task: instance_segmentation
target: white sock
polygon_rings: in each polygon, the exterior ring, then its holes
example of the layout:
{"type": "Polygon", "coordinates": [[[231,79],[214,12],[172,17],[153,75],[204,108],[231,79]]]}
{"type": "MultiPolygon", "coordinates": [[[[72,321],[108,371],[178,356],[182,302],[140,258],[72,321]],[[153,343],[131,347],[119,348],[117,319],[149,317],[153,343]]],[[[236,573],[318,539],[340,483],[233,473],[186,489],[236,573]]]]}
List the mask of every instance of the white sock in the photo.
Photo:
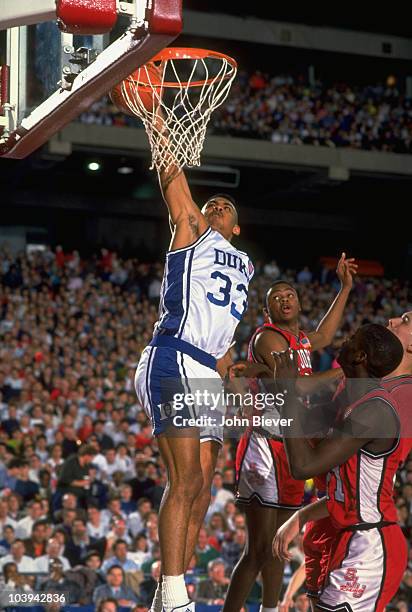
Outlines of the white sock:
{"type": "Polygon", "coordinates": [[[163,608],[162,595],[162,584],[158,583],[153,599],[150,609],[150,612],[162,612],[163,608]]]}
{"type": "Polygon", "coordinates": [[[189,599],[184,579],[184,574],[177,576],[167,576],[163,575],[162,592],[163,608],[167,611],[177,607],[184,606],[189,603],[189,599]]]}
{"type": "Polygon", "coordinates": [[[260,612],[278,612],[278,606],[277,606],[274,608],[269,607],[265,607],[262,605],[261,604],[259,611],[260,612]]]}

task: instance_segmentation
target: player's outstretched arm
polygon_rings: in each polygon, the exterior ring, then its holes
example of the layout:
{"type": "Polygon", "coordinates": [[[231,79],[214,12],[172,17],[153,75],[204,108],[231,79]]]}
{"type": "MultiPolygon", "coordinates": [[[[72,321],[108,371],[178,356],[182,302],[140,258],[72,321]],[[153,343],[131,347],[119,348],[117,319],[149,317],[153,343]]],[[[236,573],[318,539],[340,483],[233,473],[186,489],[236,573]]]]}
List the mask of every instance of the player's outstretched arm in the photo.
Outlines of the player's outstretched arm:
{"type": "Polygon", "coordinates": [[[173,165],[167,170],[163,170],[159,172],[159,180],[163,196],[169,211],[170,222],[174,229],[170,249],[177,249],[186,247],[193,243],[208,227],[207,221],[193,200],[191,194],[190,189],[182,169],[173,165]]]}
{"type": "Polygon", "coordinates": [[[207,229],[208,225],[205,218],[192,198],[191,192],[182,168],[177,165],[168,150],[168,141],[169,135],[164,123],[163,116],[159,108],[157,115],[155,128],[159,135],[159,146],[163,144],[163,148],[166,156],[165,162],[172,162],[164,164],[168,168],[164,168],[158,172],[159,181],[163,197],[169,212],[169,222],[172,232],[172,239],[170,247],[172,250],[186,247],[195,242],[200,235],[207,229]]]}
{"type": "Polygon", "coordinates": [[[341,284],[341,289],[330,307],[327,313],[318,326],[317,330],[308,334],[312,346],[312,350],[318,350],[326,346],[330,345],[340,325],[344,311],[353,283],[353,277],[356,273],[358,267],[353,258],[346,259],[346,253],[342,253],[340,260],[339,260],[336,272],[341,284]]]}
{"type": "Polygon", "coordinates": [[[295,387],[297,373],[296,354],[293,354],[293,361],[288,353],[274,354],[275,368],[277,372],[277,380],[281,381],[286,391],[284,405],[282,409],[282,417],[288,419],[289,426],[284,436],[284,442],[291,474],[295,479],[304,480],[311,477],[315,474],[323,474],[340,465],[356,453],[363,447],[367,447],[374,452],[386,452],[391,446],[397,435],[397,424],[391,408],[384,402],[377,400],[370,400],[358,405],[355,411],[346,417],[340,430],[334,430],[333,435],[323,440],[314,449],[309,443],[306,437],[310,429],[308,421],[310,413],[301,403],[296,395],[295,387]]]}

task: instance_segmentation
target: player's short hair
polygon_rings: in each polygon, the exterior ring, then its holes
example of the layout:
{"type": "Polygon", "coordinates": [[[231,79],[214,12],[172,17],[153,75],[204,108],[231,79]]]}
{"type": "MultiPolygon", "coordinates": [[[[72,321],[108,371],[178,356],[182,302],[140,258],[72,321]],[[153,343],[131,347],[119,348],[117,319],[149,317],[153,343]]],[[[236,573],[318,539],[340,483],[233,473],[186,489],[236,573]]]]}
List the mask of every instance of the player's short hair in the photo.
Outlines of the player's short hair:
{"type": "Polygon", "coordinates": [[[369,373],[372,377],[381,378],[388,375],[391,372],[399,365],[403,357],[404,352],[401,342],[392,332],[382,325],[372,323],[364,325],[359,329],[361,330],[362,348],[366,353],[369,373]]]}
{"type": "Polygon", "coordinates": [[[235,200],[231,195],[224,193],[218,193],[208,198],[207,202],[208,202],[215,199],[220,198],[228,200],[235,208],[237,208],[237,204],[235,200]]]}
{"type": "Polygon", "coordinates": [[[266,293],[265,300],[265,306],[267,310],[268,308],[268,297],[272,292],[274,290],[280,285],[284,285],[288,286],[296,292],[299,301],[300,299],[299,293],[298,291],[294,285],[290,282],[286,280],[283,280],[279,279],[274,282],[269,288],[266,293]]]}

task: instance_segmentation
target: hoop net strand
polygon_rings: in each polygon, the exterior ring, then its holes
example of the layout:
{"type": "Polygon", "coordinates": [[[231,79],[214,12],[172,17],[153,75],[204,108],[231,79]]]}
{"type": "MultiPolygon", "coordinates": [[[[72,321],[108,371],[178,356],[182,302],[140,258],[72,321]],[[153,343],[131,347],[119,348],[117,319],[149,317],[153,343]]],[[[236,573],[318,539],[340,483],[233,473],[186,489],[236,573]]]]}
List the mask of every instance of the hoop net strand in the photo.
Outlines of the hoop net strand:
{"type": "Polygon", "coordinates": [[[179,60],[169,58],[162,61],[158,69],[156,82],[153,82],[153,70],[148,69],[147,65],[140,68],[140,80],[129,77],[122,84],[123,97],[130,111],[142,120],[147,133],[152,154],[151,169],[155,168],[159,171],[166,171],[172,167],[199,166],[201,153],[206,135],[206,131],[212,112],[226,100],[237,71],[236,66],[232,64],[223,56],[218,59],[213,58],[214,63],[219,62],[219,67],[212,75],[209,65],[210,61],[209,57],[191,59],[192,63],[188,77],[183,81],[178,71],[179,60]],[[146,108],[142,100],[140,91],[147,104],[148,98],[152,100],[150,108],[146,108]],[[175,82],[165,81],[166,71],[173,76],[175,82]]]}

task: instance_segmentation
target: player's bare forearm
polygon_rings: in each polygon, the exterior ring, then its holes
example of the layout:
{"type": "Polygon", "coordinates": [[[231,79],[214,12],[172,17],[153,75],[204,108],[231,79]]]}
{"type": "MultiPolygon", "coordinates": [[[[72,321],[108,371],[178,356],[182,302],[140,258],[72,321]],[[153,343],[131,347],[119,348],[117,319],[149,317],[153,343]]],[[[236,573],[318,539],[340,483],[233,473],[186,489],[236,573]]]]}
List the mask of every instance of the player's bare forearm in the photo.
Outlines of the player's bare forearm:
{"type": "Polygon", "coordinates": [[[282,604],[280,604],[284,606],[288,605],[289,610],[289,602],[293,603],[292,602],[294,596],[303,584],[305,580],[305,564],[304,560],[294,573],[291,578],[287,588],[284,594],[282,604]]]}
{"type": "Polygon", "coordinates": [[[325,316],[320,323],[316,331],[308,335],[311,341],[313,351],[329,345],[332,341],[340,324],[347,301],[348,297],[353,285],[353,277],[356,275],[358,267],[354,258],[347,258],[345,253],[343,252],[338,262],[336,272],[341,284],[341,288],[339,292],[325,316]]]}
{"type": "Polygon", "coordinates": [[[327,472],[335,466],[340,465],[356,452],[365,444],[366,440],[340,434],[321,441],[317,447],[313,448],[309,443],[306,436],[310,430],[310,423],[306,420],[310,418],[310,412],[294,395],[294,387],[289,387],[282,413],[282,417],[288,419],[289,426],[284,433],[284,443],[290,469],[292,476],[299,480],[304,480],[316,474],[322,474],[327,472]]]}
{"type": "Polygon", "coordinates": [[[350,288],[346,287],[342,287],[332,304],[327,313],[318,326],[315,332],[309,333],[308,336],[310,339],[313,350],[318,350],[331,344],[340,325],[350,292],[350,288]]]}
{"type": "Polygon", "coordinates": [[[301,529],[305,526],[307,522],[320,520],[329,516],[329,513],[327,505],[327,498],[325,497],[321,499],[302,508],[298,511],[299,523],[299,528],[301,529]]]}
{"type": "Polygon", "coordinates": [[[323,372],[315,373],[310,376],[302,376],[297,378],[296,383],[296,391],[300,396],[309,395],[316,392],[323,387],[328,385],[329,383],[342,377],[343,373],[341,368],[336,368],[323,372]]]}

